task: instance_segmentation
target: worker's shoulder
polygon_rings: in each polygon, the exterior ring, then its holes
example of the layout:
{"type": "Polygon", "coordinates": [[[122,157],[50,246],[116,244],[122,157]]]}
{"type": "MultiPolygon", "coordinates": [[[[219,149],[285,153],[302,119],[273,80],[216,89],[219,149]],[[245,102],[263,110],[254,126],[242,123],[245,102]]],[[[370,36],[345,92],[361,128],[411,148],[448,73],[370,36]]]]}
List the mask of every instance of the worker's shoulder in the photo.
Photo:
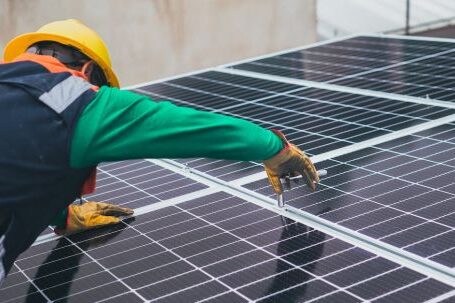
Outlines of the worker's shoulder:
{"type": "Polygon", "coordinates": [[[134,106],[144,106],[151,103],[148,97],[134,92],[106,86],[102,86],[97,92],[92,102],[90,107],[93,109],[107,110],[109,111],[114,110],[118,110],[122,108],[134,106]]]}
{"type": "Polygon", "coordinates": [[[106,86],[101,86],[96,94],[97,98],[100,98],[119,99],[119,101],[136,101],[140,99],[145,98],[145,96],[128,90],[122,90],[118,88],[106,86]]]}

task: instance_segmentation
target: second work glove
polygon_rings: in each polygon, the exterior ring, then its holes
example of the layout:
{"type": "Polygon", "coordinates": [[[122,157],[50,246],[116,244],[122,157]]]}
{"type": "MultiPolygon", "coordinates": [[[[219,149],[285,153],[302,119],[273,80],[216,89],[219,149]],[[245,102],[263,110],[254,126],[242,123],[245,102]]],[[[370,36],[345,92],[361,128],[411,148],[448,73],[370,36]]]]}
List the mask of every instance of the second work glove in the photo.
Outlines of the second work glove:
{"type": "Polygon", "coordinates": [[[89,229],[120,222],[120,216],[129,216],[133,214],[133,210],[128,208],[123,208],[112,204],[99,202],[87,202],[80,205],[71,204],[68,208],[66,226],[62,228],[56,228],[55,232],[60,235],[66,235],[89,229]]]}
{"type": "Polygon", "coordinates": [[[273,130],[282,140],[284,144],[284,148],[276,155],[270,159],[263,161],[268,178],[268,179],[276,194],[282,194],[283,188],[280,179],[281,177],[302,175],[304,178],[307,184],[312,190],[316,190],[316,185],[319,181],[319,177],[314,165],[308,156],[296,146],[289,143],[283,134],[279,131],[273,130]]]}

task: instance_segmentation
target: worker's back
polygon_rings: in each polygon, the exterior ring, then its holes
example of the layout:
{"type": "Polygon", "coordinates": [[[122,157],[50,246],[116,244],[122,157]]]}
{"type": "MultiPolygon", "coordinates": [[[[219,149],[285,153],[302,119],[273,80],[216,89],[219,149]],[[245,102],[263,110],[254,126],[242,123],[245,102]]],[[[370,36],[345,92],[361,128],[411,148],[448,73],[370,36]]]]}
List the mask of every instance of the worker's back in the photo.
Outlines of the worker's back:
{"type": "Polygon", "coordinates": [[[51,73],[41,64],[30,61],[20,61],[0,65],[0,213],[9,214],[9,218],[3,219],[8,221],[3,245],[7,252],[3,258],[4,264],[11,264],[18,254],[27,248],[57,214],[56,210],[60,210],[80,195],[82,185],[92,169],[74,169],[69,167],[69,152],[71,136],[79,114],[83,108],[93,97],[95,93],[87,82],[84,90],[76,96],[71,94],[75,91],[68,88],[72,81],[85,81],[65,72],[51,73]],[[18,232],[26,225],[28,233],[26,237],[18,232]],[[49,208],[50,211],[41,211],[49,208]]]}

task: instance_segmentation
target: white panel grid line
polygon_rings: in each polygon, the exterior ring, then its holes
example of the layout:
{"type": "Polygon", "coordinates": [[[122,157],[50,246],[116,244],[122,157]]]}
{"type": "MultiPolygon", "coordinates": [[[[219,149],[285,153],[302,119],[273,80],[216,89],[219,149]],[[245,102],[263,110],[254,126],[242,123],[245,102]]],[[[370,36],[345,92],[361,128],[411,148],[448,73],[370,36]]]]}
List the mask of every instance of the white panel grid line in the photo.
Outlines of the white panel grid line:
{"type": "MultiPolygon", "coordinates": [[[[316,55],[323,57],[327,57],[339,59],[339,58],[344,59],[350,59],[360,61],[372,62],[373,63],[378,62],[382,62],[386,63],[391,61],[377,57],[362,57],[344,54],[324,53],[319,52],[316,50],[307,49],[307,50],[301,49],[305,51],[305,54],[316,55]]],[[[278,57],[267,57],[270,58],[275,58],[292,61],[299,62],[307,62],[306,59],[302,59],[290,57],[287,57],[288,53],[279,55],[278,57]]],[[[343,67],[353,67],[361,69],[363,68],[363,66],[343,65],[343,67]]],[[[373,64],[366,67],[367,68],[371,68],[371,66],[376,66],[373,64]]],[[[308,60],[308,62],[319,62],[317,61],[308,60]]],[[[331,62],[330,61],[329,66],[335,63],[331,62]]],[[[336,63],[335,66],[339,66],[341,64],[336,63]]],[[[252,63],[255,61],[245,62],[246,63],[252,63]]],[[[273,67],[281,67],[277,65],[273,67]]],[[[229,65],[230,67],[235,65],[229,65]]],[[[266,59],[268,58],[263,58],[266,59]]]]}
{"type": "MultiPolygon", "coordinates": [[[[428,82],[424,85],[422,84],[410,83],[406,83],[407,85],[412,86],[418,88],[426,89],[429,88],[436,89],[440,89],[446,91],[450,91],[455,92],[455,89],[445,87],[441,87],[436,85],[432,85],[431,86],[432,82],[428,82]]],[[[390,80],[378,79],[373,79],[377,82],[382,83],[388,83],[401,84],[402,82],[390,80]]],[[[441,102],[446,102],[450,104],[449,102],[445,101],[441,101],[437,99],[433,99],[429,94],[426,94],[426,99],[433,100],[441,102]]],[[[348,76],[341,78],[335,80],[337,81],[331,81],[333,82],[350,79],[354,77],[354,74],[353,76],[349,77],[348,76]]],[[[368,80],[370,78],[363,77],[359,75],[360,76],[355,76],[355,77],[356,78],[351,80],[356,81],[356,79],[364,79],[368,80]]],[[[350,88],[350,85],[346,85],[346,84],[350,84],[350,82],[346,82],[343,84],[350,88]]],[[[329,80],[327,83],[331,83],[329,80]]],[[[438,81],[440,80],[436,80],[434,81],[438,81]]]]}
{"type": "MultiPolygon", "coordinates": [[[[34,286],[36,290],[36,292],[40,293],[48,302],[52,302],[51,301],[49,298],[36,284],[20,267],[16,264],[14,265],[18,270],[27,280],[27,282],[34,286]]],[[[6,302],[11,301],[17,298],[17,297],[6,301],[6,302]]]]}
{"type": "MultiPolygon", "coordinates": [[[[447,252],[452,251],[452,250],[455,251],[455,248],[452,247],[444,250],[442,250],[434,254],[427,256],[428,259],[430,259],[434,257],[439,255],[444,254],[447,252]]],[[[450,215],[455,213],[455,212],[451,213],[450,215]]]]}
{"type": "MultiPolygon", "coordinates": [[[[157,185],[142,189],[136,186],[140,184],[141,183],[149,182],[147,181],[142,182],[135,184],[133,184],[125,180],[120,178],[115,175],[108,172],[104,170],[99,168],[99,170],[103,173],[108,175],[116,179],[122,183],[126,184],[125,188],[130,187],[134,188],[134,189],[147,195],[148,196],[155,198],[160,201],[162,201],[162,199],[158,198],[156,195],[148,193],[146,190],[147,190],[163,185],[167,184],[171,184],[177,181],[186,179],[184,177],[171,181],[163,183],[157,184],[157,185]]],[[[193,185],[191,184],[183,186],[181,186],[172,188],[171,190],[181,189],[193,185]]],[[[102,193],[98,194],[92,195],[90,197],[92,198],[104,194],[102,193]]],[[[158,193],[160,194],[168,192],[169,191],[165,191],[158,193]]],[[[156,179],[163,177],[161,176],[156,179]]]]}
{"type": "MultiPolygon", "coordinates": [[[[118,276],[111,272],[111,270],[105,267],[105,266],[98,262],[99,261],[95,258],[94,258],[81,248],[80,249],[79,245],[67,237],[64,238],[72,244],[72,245],[78,249],[86,256],[103,269],[104,272],[106,272],[112,276],[112,277],[116,280],[110,283],[115,283],[115,281],[119,282],[121,284],[134,294],[141,299],[145,301],[145,298],[134,290],[121,279],[118,276]]],[[[73,295],[75,294],[70,294],[73,295]]]]}
{"type": "Polygon", "coordinates": [[[419,41],[438,42],[444,42],[455,43],[455,39],[451,38],[433,37],[416,36],[404,35],[385,34],[377,33],[364,33],[360,36],[374,37],[381,38],[398,39],[409,40],[419,41]]]}
{"type": "MultiPolygon", "coordinates": [[[[59,300],[63,300],[68,298],[72,296],[81,294],[89,290],[82,290],[80,291],[76,291],[71,293],[71,295],[64,297],[58,298],[59,300]]],[[[111,284],[113,284],[117,282],[118,281],[112,281],[110,282],[105,283],[95,286],[91,287],[90,290],[92,290],[107,286],[111,284]]],[[[54,301],[49,301],[52,302],[54,301]]]]}
{"type": "MultiPolygon", "coordinates": [[[[121,166],[119,166],[119,162],[107,162],[102,164],[101,167],[102,167],[106,170],[107,169],[112,172],[115,172],[116,170],[120,170],[133,166],[138,166],[138,168],[136,169],[130,170],[127,172],[134,171],[144,169],[144,167],[137,164],[147,164],[145,160],[138,160],[136,161],[126,161],[126,163],[121,163],[121,166]],[[112,166],[114,166],[113,170],[112,166]]],[[[164,170],[160,167],[156,167],[160,170],[164,170]]],[[[118,174],[116,175],[120,175],[122,174],[118,174]]]]}
{"type": "MultiPolygon", "coordinates": [[[[172,173],[166,173],[166,170],[164,169],[159,169],[161,170],[157,170],[140,174],[136,174],[132,177],[124,178],[120,178],[123,180],[129,180],[134,178],[138,178],[146,175],[155,174],[162,172],[165,172],[165,174],[160,176],[160,177],[164,177],[169,175],[172,173]]],[[[109,171],[109,173],[114,174],[119,177],[126,174],[130,174],[134,172],[138,172],[142,170],[144,170],[148,167],[138,169],[130,170],[127,171],[122,173],[115,173],[115,170],[111,171],[112,170],[106,170],[102,165],[100,169],[104,171],[109,171]]],[[[127,166],[119,168],[119,170],[122,169],[122,170],[128,167],[129,166],[127,166]]]]}
{"type": "MultiPolygon", "coordinates": [[[[95,303],[100,303],[105,302],[109,300],[114,300],[125,295],[131,293],[129,292],[125,293],[121,293],[117,295],[105,298],[104,299],[95,301],[95,303]]],[[[147,301],[142,301],[145,302],[147,301]]]]}
{"type": "MultiPolygon", "coordinates": [[[[376,46],[374,45],[384,46],[389,47],[387,46],[394,45],[399,47],[403,47],[401,43],[396,43],[390,42],[395,39],[387,39],[388,41],[384,43],[384,42],[376,40],[370,40],[355,39],[351,40],[347,40],[344,42],[348,43],[360,45],[371,45],[376,46]]],[[[436,46],[416,44],[409,43],[408,45],[416,49],[431,50],[440,50],[441,46],[436,46]]],[[[330,44],[325,47],[338,49],[347,48],[354,50],[357,49],[364,50],[364,48],[360,47],[361,48],[353,47],[339,46],[335,44],[330,44]]],[[[379,55],[381,54],[381,50],[374,50],[374,49],[370,52],[375,52],[379,55]]],[[[389,51],[388,53],[391,53],[400,55],[400,52],[389,51]]],[[[362,35],[358,38],[362,38],[369,35],[362,35]]],[[[389,38],[389,36],[381,36],[384,38],[389,38]]],[[[421,56],[421,53],[417,53],[418,56],[421,56]]],[[[455,42],[452,39],[452,43],[455,42]]],[[[441,47],[446,48],[448,47],[441,47]]]]}
{"type": "MultiPolygon", "coordinates": [[[[212,169],[206,170],[207,174],[209,172],[217,171],[215,170],[220,170],[234,166],[238,164],[238,162],[234,162],[223,160],[219,160],[221,161],[206,162],[208,163],[200,164],[195,165],[197,166],[191,167],[192,162],[184,162],[184,166],[185,164],[190,170],[193,169],[200,169],[204,167],[219,163],[221,164],[222,163],[224,165],[216,165],[218,166],[212,169]]],[[[247,166],[246,168],[234,171],[232,172],[240,172],[249,168],[247,166]]],[[[259,166],[260,164],[256,162],[252,161],[249,162],[251,163],[259,166]]],[[[219,176],[223,176],[232,173],[230,172],[224,174],[220,174],[219,176]]]]}
{"type": "MultiPolygon", "coordinates": [[[[301,91],[307,89],[307,87],[299,87],[281,92],[275,91],[271,89],[259,88],[253,86],[249,86],[246,84],[241,84],[228,82],[212,79],[208,77],[207,78],[202,75],[197,74],[188,78],[195,79],[209,83],[214,84],[211,86],[207,86],[214,88],[216,84],[224,85],[228,87],[247,89],[247,90],[267,93],[280,95],[283,94],[287,94],[301,91]]],[[[176,84],[170,82],[166,84],[172,85],[176,85],[180,86],[184,88],[191,88],[190,86],[186,86],[181,84],[176,84]]],[[[204,93],[208,93],[207,91],[203,90],[197,90],[204,93]]],[[[260,100],[264,98],[258,98],[254,100],[260,100]]],[[[224,97],[226,95],[219,95],[224,97]]],[[[250,78],[249,80],[254,80],[250,78]]],[[[267,98],[269,97],[264,97],[267,98]]]]}
{"type": "MultiPolygon", "coordinates": [[[[455,296],[455,290],[453,291],[451,291],[445,294],[441,295],[437,297],[426,301],[425,303],[434,303],[441,302],[446,299],[451,298],[454,296],[455,296]]],[[[447,301],[447,303],[451,303],[449,302],[447,301]]]]}
{"type": "Polygon", "coordinates": [[[376,300],[386,296],[392,294],[401,290],[407,288],[411,286],[416,285],[424,281],[429,279],[430,278],[426,277],[413,282],[405,286],[398,288],[397,289],[386,294],[381,295],[374,298],[371,300],[376,300]]]}

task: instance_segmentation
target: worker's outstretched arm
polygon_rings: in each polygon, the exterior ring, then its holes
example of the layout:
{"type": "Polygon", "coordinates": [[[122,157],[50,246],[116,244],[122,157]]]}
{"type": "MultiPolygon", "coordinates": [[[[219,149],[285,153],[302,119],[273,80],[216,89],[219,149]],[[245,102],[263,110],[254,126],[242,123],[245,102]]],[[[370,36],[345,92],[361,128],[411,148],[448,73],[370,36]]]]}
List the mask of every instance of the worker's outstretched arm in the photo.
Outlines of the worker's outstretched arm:
{"type": "Polygon", "coordinates": [[[223,115],[176,106],[169,102],[155,102],[145,96],[112,88],[102,87],[93,101],[86,107],[79,120],[73,137],[71,152],[71,166],[76,167],[85,167],[105,161],[114,161],[138,158],[171,158],[204,157],[223,159],[244,160],[263,160],[271,158],[283,148],[282,140],[271,131],[247,121],[223,115]]]}
{"type": "Polygon", "coordinates": [[[101,162],[140,158],[170,158],[205,157],[222,159],[263,161],[271,184],[276,193],[281,193],[282,189],[278,179],[284,175],[295,175],[300,174],[305,177],[309,186],[314,190],[316,184],[319,180],[314,166],[309,158],[297,147],[289,143],[281,133],[268,130],[248,121],[223,115],[176,106],[169,102],[155,102],[145,96],[112,88],[102,87],[95,98],[87,107],[82,114],[75,131],[71,152],[71,165],[75,167],[90,166],[101,162]]]}

